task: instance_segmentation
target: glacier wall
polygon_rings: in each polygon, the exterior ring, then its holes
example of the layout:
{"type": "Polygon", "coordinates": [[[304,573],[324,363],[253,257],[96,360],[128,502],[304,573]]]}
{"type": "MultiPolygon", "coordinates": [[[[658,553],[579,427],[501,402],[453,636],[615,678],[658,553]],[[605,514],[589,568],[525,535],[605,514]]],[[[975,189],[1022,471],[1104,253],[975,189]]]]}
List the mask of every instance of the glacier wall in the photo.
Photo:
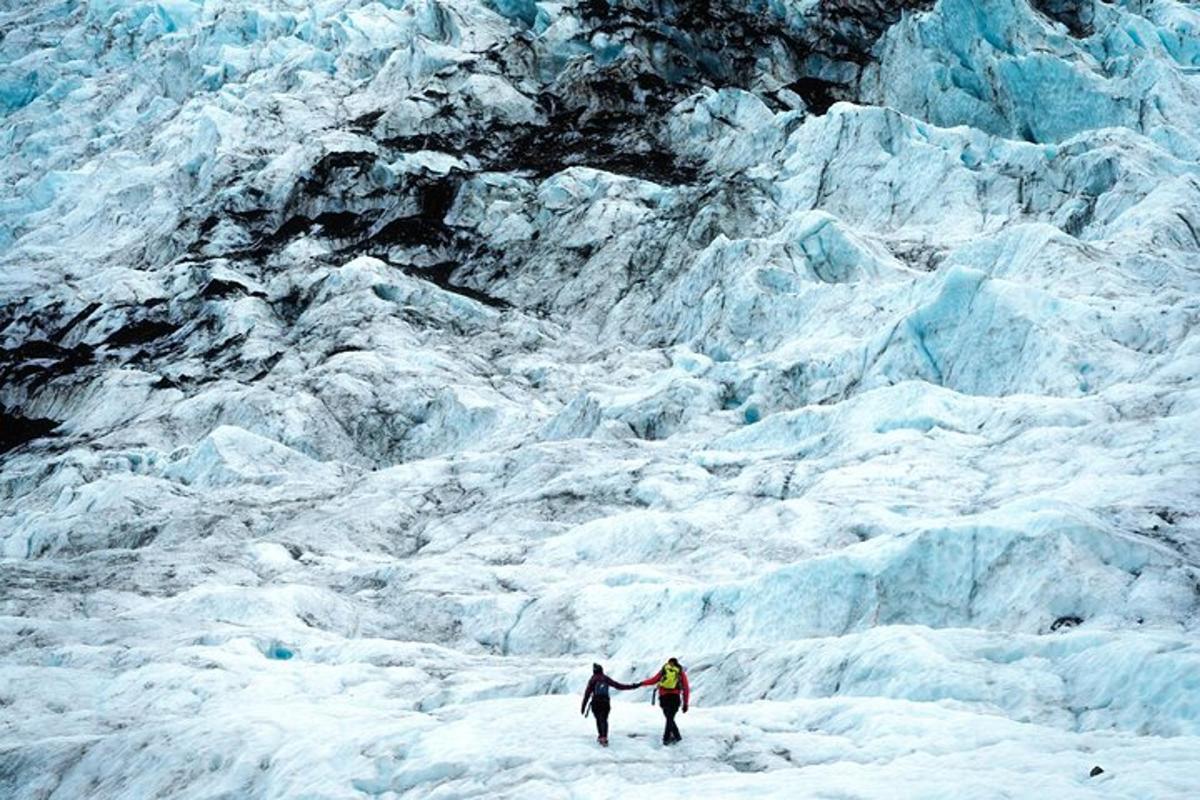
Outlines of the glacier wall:
{"type": "Polygon", "coordinates": [[[0,793],[7,797],[614,797],[650,791],[694,797],[1187,797],[1200,769],[1200,333],[1200,8],[1183,1],[936,0],[602,1],[440,0],[99,0],[0,4],[0,566],[0,793]],[[653,745],[657,720],[643,693],[615,696],[613,748],[598,753],[573,705],[595,659],[620,679],[647,676],[670,654],[688,666],[696,695],[677,750],[653,745]]]}

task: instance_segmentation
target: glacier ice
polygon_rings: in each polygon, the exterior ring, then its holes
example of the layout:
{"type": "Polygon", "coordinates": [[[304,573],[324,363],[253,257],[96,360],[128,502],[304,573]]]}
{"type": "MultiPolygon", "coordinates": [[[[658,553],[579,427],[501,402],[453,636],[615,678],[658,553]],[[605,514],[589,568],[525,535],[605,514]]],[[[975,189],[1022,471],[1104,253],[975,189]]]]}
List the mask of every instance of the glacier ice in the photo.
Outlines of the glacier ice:
{"type": "Polygon", "coordinates": [[[37,1],[0,6],[0,615],[0,795],[7,797],[604,798],[651,792],[692,797],[1193,797],[1200,767],[1200,334],[1200,10],[1181,0],[788,0],[692,3],[489,0],[93,0],[85,4],[37,1]],[[688,665],[695,693],[677,750],[660,749],[646,691],[614,696],[612,748],[600,752],[574,705],[595,660],[621,681],[648,676],[670,654],[688,665]]]}

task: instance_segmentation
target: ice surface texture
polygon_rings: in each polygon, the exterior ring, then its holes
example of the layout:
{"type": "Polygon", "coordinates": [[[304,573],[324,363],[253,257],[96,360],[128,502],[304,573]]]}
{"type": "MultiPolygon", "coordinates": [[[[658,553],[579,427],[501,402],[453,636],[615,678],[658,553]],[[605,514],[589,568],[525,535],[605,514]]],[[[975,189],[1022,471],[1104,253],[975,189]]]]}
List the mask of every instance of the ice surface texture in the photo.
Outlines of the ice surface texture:
{"type": "Polygon", "coordinates": [[[1200,10],[1187,2],[786,0],[766,2],[450,0],[101,1],[0,4],[0,796],[18,798],[278,798],[931,797],[1182,798],[1200,794],[1200,10]],[[620,680],[647,676],[671,654],[688,666],[695,697],[676,749],[655,745],[661,719],[644,692],[614,695],[612,747],[600,752],[575,706],[594,660],[620,680]]]}

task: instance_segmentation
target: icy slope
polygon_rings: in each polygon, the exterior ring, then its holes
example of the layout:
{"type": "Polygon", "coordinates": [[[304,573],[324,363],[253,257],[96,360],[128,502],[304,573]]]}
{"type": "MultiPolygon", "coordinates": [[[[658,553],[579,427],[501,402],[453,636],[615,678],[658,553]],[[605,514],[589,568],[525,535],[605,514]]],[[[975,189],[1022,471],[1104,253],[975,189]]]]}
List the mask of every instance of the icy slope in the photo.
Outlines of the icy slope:
{"type": "Polygon", "coordinates": [[[1200,795],[1200,63],[1200,9],[1182,2],[796,0],[770,3],[325,1],[273,2],[17,2],[0,7],[0,738],[0,795],[20,798],[267,797],[1075,797],[1176,798],[1200,795]],[[670,654],[689,667],[695,696],[677,748],[658,746],[661,718],[644,691],[615,697],[613,747],[601,752],[576,704],[594,659],[620,679],[647,676],[670,654]]]}

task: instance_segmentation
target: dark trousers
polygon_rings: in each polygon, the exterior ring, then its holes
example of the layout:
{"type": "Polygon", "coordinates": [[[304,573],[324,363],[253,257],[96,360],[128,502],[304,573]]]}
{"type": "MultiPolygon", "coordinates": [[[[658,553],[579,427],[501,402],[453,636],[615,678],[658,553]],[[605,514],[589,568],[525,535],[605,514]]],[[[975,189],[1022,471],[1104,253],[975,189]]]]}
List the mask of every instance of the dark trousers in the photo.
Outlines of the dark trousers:
{"type": "Polygon", "coordinates": [[[668,743],[681,741],[681,735],[675,721],[675,717],[680,708],[682,698],[677,694],[660,694],[658,699],[660,707],[665,717],[665,725],[663,739],[664,743],[668,743]]]}
{"type": "Polygon", "coordinates": [[[605,698],[593,698],[591,705],[591,711],[594,717],[599,738],[607,738],[608,734],[608,719],[610,711],[610,701],[605,698]]]}

